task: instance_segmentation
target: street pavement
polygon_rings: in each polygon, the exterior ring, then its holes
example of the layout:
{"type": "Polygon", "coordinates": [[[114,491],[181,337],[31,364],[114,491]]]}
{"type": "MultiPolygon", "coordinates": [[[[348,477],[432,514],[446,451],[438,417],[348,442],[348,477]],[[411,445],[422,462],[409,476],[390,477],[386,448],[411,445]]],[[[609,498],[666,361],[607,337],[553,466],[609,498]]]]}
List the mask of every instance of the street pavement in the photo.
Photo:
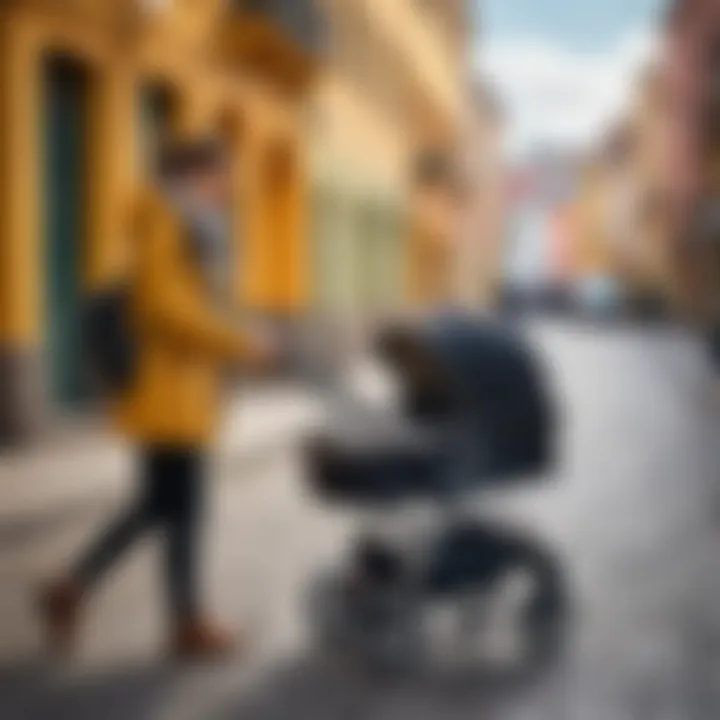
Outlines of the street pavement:
{"type": "Polygon", "coordinates": [[[430,682],[380,683],[328,658],[312,647],[302,609],[302,598],[311,577],[339,557],[352,535],[354,519],[319,505],[305,490],[297,449],[291,441],[275,447],[261,459],[222,462],[212,490],[214,523],[208,538],[207,599],[214,613],[245,633],[247,654],[223,668],[183,669],[159,661],[164,633],[158,550],[151,538],[128,557],[90,604],[80,657],[75,664],[59,667],[44,662],[31,599],[39,582],[60,567],[113,510],[118,497],[72,503],[17,532],[0,533],[0,716],[3,720],[116,718],[284,720],[715,720],[720,716],[720,432],[720,377],[716,381],[695,341],[676,329],[599,328],[547,324],[530,330],[548,364],[563,410],[563,451],[559,470],[542,485],[483,497],[483,511],[523,527],[552,548],[567,575],[573,602],[571,641],[559,665],[509,684],[450,687],[430,682]]]}
{"type": "MultiPolygon", "coordinates": [[[[0,508],[0,535],[13,531],[20,525],[42,522],[45,515],[62,515],[65,508],[117,499],[128,493],[128,479],[132,474],[133,454],[102,418],[67,418],[32,446],[21,446],[0,456],[0,484],[3,488],[3,502],[0,508]]],[[[224,431],[218,445],[217,454],[222,465],[261,458],[293,441],[302,430],[322,416],[322,405],[317,393],[295,382],[276,382],[271,384],[252,384],[233,395],[227,404],[224,431]]]]}

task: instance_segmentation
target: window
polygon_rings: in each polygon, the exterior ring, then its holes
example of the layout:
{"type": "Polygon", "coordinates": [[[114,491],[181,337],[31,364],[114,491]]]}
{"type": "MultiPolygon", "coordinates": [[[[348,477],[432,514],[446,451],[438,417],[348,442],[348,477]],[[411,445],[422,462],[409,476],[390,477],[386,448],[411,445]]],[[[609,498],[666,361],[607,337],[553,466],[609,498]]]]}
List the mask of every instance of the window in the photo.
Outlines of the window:
{"type": "Polygon", "coordinates": [[[177,99],[171,88],[161,83],[151,83],[144,86],[140,91],[139,106],[139,129],[140,133],[139,144],[139,150],[141,154],[141,166],[150,172],[155,172],[157,157],[160,147],[172,124],[177,107],[177,99]]]}

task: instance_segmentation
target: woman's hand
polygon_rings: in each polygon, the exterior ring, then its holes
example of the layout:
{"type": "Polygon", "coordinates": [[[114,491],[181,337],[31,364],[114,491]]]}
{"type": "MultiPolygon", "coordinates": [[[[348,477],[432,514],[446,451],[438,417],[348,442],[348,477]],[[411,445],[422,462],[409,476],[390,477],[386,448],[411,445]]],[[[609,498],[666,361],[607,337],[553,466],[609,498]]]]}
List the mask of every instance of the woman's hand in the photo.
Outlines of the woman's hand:
{"type": "Polygon", "coordinates": [[[253,371],[264,373],[270,373],[279,369],[283,355],[280,344],[275,336],[265,330],[255,329],[249,333],[249,343],[250,351],[248,359],[248,364],[253,371]]]}

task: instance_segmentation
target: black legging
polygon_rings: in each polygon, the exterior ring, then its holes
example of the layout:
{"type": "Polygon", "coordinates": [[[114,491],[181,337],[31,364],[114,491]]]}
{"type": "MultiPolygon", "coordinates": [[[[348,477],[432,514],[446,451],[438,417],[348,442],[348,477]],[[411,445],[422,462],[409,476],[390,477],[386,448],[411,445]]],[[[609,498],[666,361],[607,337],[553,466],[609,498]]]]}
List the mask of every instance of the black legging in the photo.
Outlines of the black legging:
{"type": "Polygon", "coordinates": [[[199,611],[197,594],[198,538],[202,515],[205,455],[197,449],[152,447],[144,449],[141,455],[141,491],[130,507],[111,523],[76,566],[74,577],[84,587],[91,588],[143,532],[160,527],[167,535],[166,573],[168,595],[172,613],[180,619],[194,616],[199,611]]]}

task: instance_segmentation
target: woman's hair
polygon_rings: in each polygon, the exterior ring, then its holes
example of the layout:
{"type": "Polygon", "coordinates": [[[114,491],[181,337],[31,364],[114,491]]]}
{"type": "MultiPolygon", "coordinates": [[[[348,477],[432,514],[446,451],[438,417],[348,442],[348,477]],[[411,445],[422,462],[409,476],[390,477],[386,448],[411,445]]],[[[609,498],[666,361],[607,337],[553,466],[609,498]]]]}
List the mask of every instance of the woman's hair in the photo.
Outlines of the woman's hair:
{"type": "Polygon", "coordinates": [[[157,168],[160,178],[166,180],[180,180],[199,173],[210,172],[224,168],[226,164],[226,154],[224,146],[218,139],[211,137],[167,141],[161,148],[158,157],[157,168]]]}

